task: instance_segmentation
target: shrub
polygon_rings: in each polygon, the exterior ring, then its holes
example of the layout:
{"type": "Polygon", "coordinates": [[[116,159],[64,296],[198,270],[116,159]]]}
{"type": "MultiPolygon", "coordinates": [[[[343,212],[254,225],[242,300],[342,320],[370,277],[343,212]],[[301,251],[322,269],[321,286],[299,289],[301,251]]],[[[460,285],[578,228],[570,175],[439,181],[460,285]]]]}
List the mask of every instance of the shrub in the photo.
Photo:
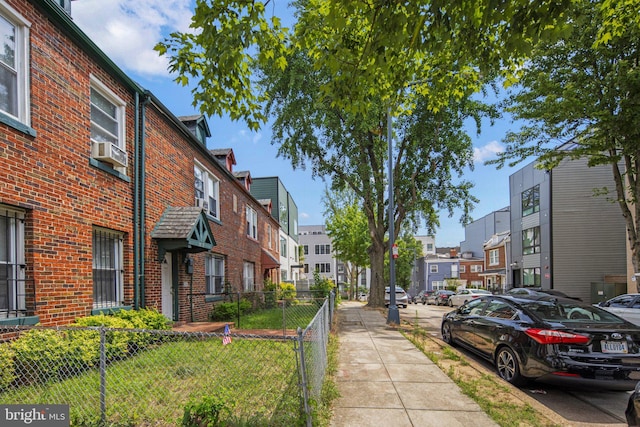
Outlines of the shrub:
{"type": "Polygon", "coordinates": [[[285,299],[289,300],[297,298],[296,297],[296,290],[295,286],[291,283],[282,283],[281,282],[280,287],[278,294],[278,299],[285,299]]]}
{"type": "Polygon", "coordinates": [[[192,400],[186,405],[181,425],[185,427],[214,427],[226,425],[223,421],[223,415],[231,415],[231,407],[228,390],[222,389],[214,396],[205,396],[199,401],[192,400]]]}
{"type": "Polygon", "coordinates": [[[114,316],[123,319],[130,321],[136,329],[166,330],[171,329],[172,323],[162,314],[153,308],[134,310],[121,310],[115,313],[114,316]]]}
{"type": "Polygon", "coordinates": [[[16,379],[15,370],[15,363],[14,359],[15,355],[14,351],[11,349],[10,344],[0,344],[0,391],[7,389],[12,383],[16,379]]]}
{"type": "Polygon", "coordinates": [[[228,321],[237,319],[238,314],[242,315],[249,311],[252,307],[252,304],[247,299],[241,299],[238,305],[238,302],[221,303],[216,305],[210,316],[211,320],[220,321],[228,321]]]}
{"type": "Polygon", "coordinates": [[[45,382],[50,379],[57,379],[62,368],[66,362],[66,356],[68,352],[68,347],[63,335],[54,330],[32,329],[22,334],[17,340],[11,342],[11,349],[15,354],[15,370],[17,378],[21,383],[26,384],[37,382],[45,382]]]}
{"type": "MultiPolygon", "coordinates": [[[[105,346],[106,356],[108,360],[120,359],[127,356],[129,352],[129,344],[136,342],[136,334],[132,332],[120,331],[107,331],[106,336],[106,342],[105,346]]],[[[128,329],[133,329],[134,325],[128,320],[108,315],[101,314],[77,319],[71,326],[88,327],[98,327],[103,326],[107,328],[128,329]]],[[[89,341],[97,339],[99,343],[99,331],[81,331],[86,333],[85,340],[89,341]]],[[[82,332],[75,330],[73,335],[77,335],[76,332],[82,332]]]]}

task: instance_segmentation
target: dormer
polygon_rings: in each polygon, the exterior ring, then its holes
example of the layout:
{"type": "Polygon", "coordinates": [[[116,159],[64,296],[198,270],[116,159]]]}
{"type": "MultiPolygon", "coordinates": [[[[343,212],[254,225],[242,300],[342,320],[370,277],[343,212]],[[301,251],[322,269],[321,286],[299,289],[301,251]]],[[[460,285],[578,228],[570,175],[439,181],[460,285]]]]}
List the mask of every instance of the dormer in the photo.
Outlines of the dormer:
{"type": "Polygon", "coordinates": [[[249,192],[250,192],[250,188],[251,184],[252,181],[251,176],[249,171],[242,171],[234,173],[234,175],[243,185],[245,189],[249,192]]]}
{"type": "Polygon", "coordinates": [[[182,116],[178,119],[183,123],[202,145],[206,146],[206,139],[211,136],[210,130],[207,121],[203,115],[193,115],[189,116],[182,116]]]}
{"type": "Polygon", "coordinates": [[[272,203],[271,199],[261,199],[257,201],[268,211],[269,214],[273,213],[272,212],[272,203]]]}
{"type": "Polygon", "coordinates": [[[232,149],[228,148],[222,149],[213,149],[209,150],[212,155],[230,172],[233,173],[233,165],[237,165],[236,164],[235,156],[232,149]]]}

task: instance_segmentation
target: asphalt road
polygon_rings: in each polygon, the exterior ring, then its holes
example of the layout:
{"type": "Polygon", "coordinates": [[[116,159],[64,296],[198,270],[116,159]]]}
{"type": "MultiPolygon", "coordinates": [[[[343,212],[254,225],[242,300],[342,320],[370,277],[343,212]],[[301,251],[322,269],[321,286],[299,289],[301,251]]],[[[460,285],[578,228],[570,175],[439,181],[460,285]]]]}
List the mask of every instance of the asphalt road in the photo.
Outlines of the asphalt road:
{"type": "MultiPolygon", "coordinates": [[[[627,426],[624,413],[631,392],[596,390],[568,389],[540,383],[535,383],[521,389],[530,396],[571,422],[573,426],[579,427],[598,426],[627,426]]],[[[431,332],[433,336],[440,338],[440,326],[443,315],[452,309],[451,307],[416,304],[410,304],[406,309],[400,308],[400,315],[405,320],[417,323],[431,332]]],[[[491,371],[495,373],[493,366],[489,363],[462,349],[458,348],[463,354],[481,364],[491,371]]]]}

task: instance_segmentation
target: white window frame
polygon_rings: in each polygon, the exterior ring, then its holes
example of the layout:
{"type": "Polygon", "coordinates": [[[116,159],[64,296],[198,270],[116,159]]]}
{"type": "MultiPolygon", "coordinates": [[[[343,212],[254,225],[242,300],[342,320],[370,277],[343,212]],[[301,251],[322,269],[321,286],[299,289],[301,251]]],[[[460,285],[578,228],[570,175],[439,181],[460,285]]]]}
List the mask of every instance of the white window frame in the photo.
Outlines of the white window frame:
{"type": "Polygon", "coordinates": [[[212,254],[205,257],[205,271],[206,293],[209,294],[217,294],[224,293],[225,281],[225,259],[222,255],[212,254]]]}
{"type": "Polygon", "coordinates": [[[499,249],[493,249],[489,250],[489,265],[494,266],[499,264],[499,249]]]}
{"type": "Polygon", "coordinates": [[[268,245],[268,249],[272,249],[272,228],[271,224],[267,224],[268,245]]]}
{"type": "Polygon", "coordinates": [[[194,161],[194,189],[195,199],[194,203],[197,203],[197,199],[204,199],[207,204],[206,212],[208,216],[220,220],[220,199],[219,195],[220,191],[220,180],[205,167],[197,161],[194,161]]]}
{"type": "Polygon", "coordinates": [[[257,228],[257,211],[250,206],[248,204],[245,211],[246,221],[245,220],[246,226],[246,232],[247,236],[251,238],[256,240],[258,239],[257,228]]]}
{"type": "Polygon", "coordinates": [[[471,273],[479,273],[483,271],[482,268],[482,266],[478,264],[473,264],[475,265],[471,265],[471,273]]]}
{"type": "Polygon", "coordinates": [[[283,236],[280,236],[280,253],[282,257],[287,257],[288,251],[287,238],[283,236]]]}
{"type": "Polygon", "coordinates": [[[459,278],[459,272],[458,265],[456,264],[451,264],[451,278],[459,278]]]}
{"type": "Polygon", "coordinates": [[[429,272],[432,273],[438,273],[438,265],[436,264],[430,264],[429,267],[429,272]]]}
{"type": "Polygon", "coordinates": [[[29,58],[30,56],[29,49],[30,47],[29,43],[31,23],[22,17],[18,12],[3,1],[0,1],[0,16],[14,27],[15,34],[14,57],[14,64],[6,64],[0,60],[0,67],[7,69],[10,73],[15,74],[15,94],[16,100],[15,111],[8,111],[3,108],[0,111],[9,117],[27,126],[31,127],[30,116],[29,58]]]}
{"type": "Polygon", "coordinates": [[[3,278],[8,281],[8,293],[6,296],[6,304],[0,305],[0,318],[13,317],[26,310],[25,267],[25,243],[24,239],[25,219],[25,215],[24,211],[11,209],[0,205],[0,217],[4,220],[0,230],[0,273],[7,276],[3,278]]]}
{"type": "Polygon", "coordinates": [[[243,265],[243,287],[244,291],[255,291],[255,264],[252,262],[245,261],[243,265]]]}
{"type": "MultiPolygon", "coordinates": [[[[115,111],[113,119],[117,124],[117,130],[115,134],[111,133],[109,130],[105,129],[95,122],[91,116],[91,127],[95,126],[104,132],[109,134],[115,138],[114,144],[126,153],[126,102],[123,100],[104,84],[92,75],[90,75],[90,89],[94,91],[115,107],[115,111]]],[[[125,173],[127,168],[114,165],[114,169],[121,173],[125,173]]],[[[95,140],[91,135],[91,143],[95,144],[102,141],[95,140]]],[[[90,105],[93,106],[92,102],[90,96],[90,105]]],[[[109,115],[106,111],[105,114],[109,115]]]]}
{"type": "Polygon", "coordinates": [[[466,273],[466,266],[464,265],[460,265],[459,268],[459,273],[466,273]]]}
{"type": "MultiPolygon", "coordinates": [[[[116,307],[122,305],[123,295],[124,262],[123,245],[123,233],[117,231],[95,227],[92,232],[92,259],[93,295],[93,305],[96,309],[116,307]],[[107,285],[113,289],[97,289],[99,285],[97,282],[102,271],[107,274],[112,271],[113,272],[112,283],[107,285]],[[97,248],[96,243],[97,234],[99,239],[105,238],[106,246],[97,248]],[[111,260],[104,262],[105,256],[113,255],[113,265],[109,265],[111,260]],[[104,291],[112,294],[112,298],[106,297],[104,295],[98,296],[104,291]],[[113,253],[107,251],[98,253],[98,249],[113,251],[113,253]],[[102,257],[103,261],[97,259],[102,257]]],[[[106,284],[100,284],[103,288],[106,284]]]]}

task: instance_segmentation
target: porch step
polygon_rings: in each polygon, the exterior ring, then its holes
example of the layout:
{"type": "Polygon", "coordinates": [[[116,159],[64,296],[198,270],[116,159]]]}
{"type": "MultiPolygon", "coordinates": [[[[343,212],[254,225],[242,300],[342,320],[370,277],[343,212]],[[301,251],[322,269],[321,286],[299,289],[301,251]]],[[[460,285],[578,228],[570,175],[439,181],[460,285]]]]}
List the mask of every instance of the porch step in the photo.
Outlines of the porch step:
{"type": "Polygon", "coordinates": [[[173,326],[173,331],[186,332],[223,332],[227,324],[231,330],[234,326],[234,322],[175,322],[173,326]]]}

